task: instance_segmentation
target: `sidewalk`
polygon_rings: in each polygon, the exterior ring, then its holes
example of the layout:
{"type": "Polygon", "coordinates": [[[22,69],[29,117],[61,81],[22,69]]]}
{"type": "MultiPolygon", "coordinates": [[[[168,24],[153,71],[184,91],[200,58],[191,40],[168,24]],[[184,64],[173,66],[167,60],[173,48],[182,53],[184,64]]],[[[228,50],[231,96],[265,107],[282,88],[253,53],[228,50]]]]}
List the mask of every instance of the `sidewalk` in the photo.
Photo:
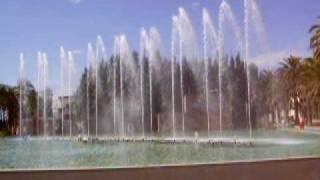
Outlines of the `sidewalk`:
{"type": "Polygon", "coordinates": [[[320,133],[320,126],[306,126],[305,129],[307,131],[317,132],[320,133]]]}
{"type": "Polygon", "coordinates": [[[293,132],[302,133],[307,133],[320,135],[320,126],[307,126],[302,130],[298,127],[300,126],[296,126],[293,128],[281,128],[281,130],[289,131],[293,132]]]}

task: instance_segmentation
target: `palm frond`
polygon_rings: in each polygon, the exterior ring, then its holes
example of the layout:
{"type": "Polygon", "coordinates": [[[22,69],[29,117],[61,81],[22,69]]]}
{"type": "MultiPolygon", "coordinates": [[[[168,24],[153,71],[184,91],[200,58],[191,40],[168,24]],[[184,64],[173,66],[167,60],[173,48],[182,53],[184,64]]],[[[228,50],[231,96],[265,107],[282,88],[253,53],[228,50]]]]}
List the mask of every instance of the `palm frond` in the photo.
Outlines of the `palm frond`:
{"type": "Polygon", "coordinates": [[[318,24],[311,26],[311,28],[309,30],[310,33],[314,32],[314,31],[319,29],[320,28],[320,24],[318,24]]]}

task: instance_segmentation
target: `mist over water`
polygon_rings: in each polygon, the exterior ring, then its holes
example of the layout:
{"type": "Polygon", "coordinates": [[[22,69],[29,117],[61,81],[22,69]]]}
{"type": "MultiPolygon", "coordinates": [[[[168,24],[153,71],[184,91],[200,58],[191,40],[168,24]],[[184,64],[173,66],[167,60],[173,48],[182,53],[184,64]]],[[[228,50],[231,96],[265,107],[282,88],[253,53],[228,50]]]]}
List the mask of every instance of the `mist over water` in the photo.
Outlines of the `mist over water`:
{"type": "MultiPolygon", "coordinates": [[[[58,136],[72,136],[79,135],[94,136],[133,137],[137,136],[148,137],[157,136],[178,137],[193,136],[200,133],[206,137],[217,137],[218,133],[222,138],[224,130],[236,129],[238,127],[247,127],[252,138],[251,101],[252,91],[249,68],[250,62],[250,42],[253,37],[251,30],[255,30],[256,38],[263,42],[265,35],[261,14],[255,0],[244,0],[244,30],[240,27],[231,7],[226,0],[221,2],[218,15],[211,15],[210,11],[204,8],[202,14],[202,31],[199,35],[195,30],[192,20],[186,9],[180,7],[172,18],[171,56],[167,58],[161,54],[162,45],[162,37],[155,26],[148,29],[142,28],[140,32],[139,52],[133,51],[130,47],[126,35],[115,36],[110,58],[107,56],[106,47],[102,37],[98,35],[95,43],[88,43],[87,56],[87,66],[82,75],[79,88],[75,82],[76,63],[73,51],[66,51],[62,45],[60,48],[60,57],[61,67],[60,74],[61,88],[58,99],[60,107],[58,124],[55,130],[50,130],[50,134],[58,136]],[[234,37],[233,45],[239,53],[236,68],[247,73],[244,81],[247,85],[245,94],[242,95],[248,99],[240,101],[242,106],[238,111],[232,104],[235,89],[227,67],[229,62],[228,57],[236,54],[225,54],[226,39],[230,36],[234,37]],[[246,122],[241,122],[239,126],[234,121],[237,113],[245,116],[246,122]],[[232,33],[226,33],[225,27],[231,27],[232,33]],[[198,39],[202,39],[202,47],[198,47],[198,39]],[[241,66],[241,58],[244,59],[245,64],[241,66]],[[215,22],[211,17],[218,17],[215,22]]],[[[37,101],[38,105],[37,116],[43,120],[43,134],[47,134],[48,99],[47,90],[50,86],[47,81],[48,77],[48,61],[45,53],[39,52],[38,57],[38,81],[37,91],[40,92],[37,101]]]]}
{"type": "MultiPolygon", "coordinates": [[[[54,59],[45,52],[39,51],[37,55],[37,68],[33,70],[38,74],[35,88],[25,75],[31,61],[21,53],[19,57],[20,62],[18,86],[13,88],[19,99],[19,138],[3,138],[0,142],[0,168],[95,168],[100,167],[107,168],[170,165],[194,165],[194,163],[214,163],[242,161],[260,161],[274,159],[286,160],[290,158],[320,155],[319,132],[307,126],[303,133],[291,127],[287,118],[286,108],[288,101],[278,98],[284,94],[285,88],[278,90],[279,82],[274,82],[278,74],[267,74],[256,66],[252,58],[258,54],[264,46],[268,46],[262,15],[255,0],[243,0],[243,19],[236,18],[234,8],[226,0],[222,0],[217,13],[205,6],[200,17],[191,17],[187,8],[178,7],[174,14],[168,16],[170,37],[164,37],[156,26],[142,27],[137,34],[139,42],[130,42],[131,37],[124,34],[118,34],[113,37],[113,42],[104,41],[102,36],[98,35],[86,44],[85,52],[75,51],[64,45],[59,47],[60,72],[51,71],[54,59]],[[54,94],[49,78],[58,76],[60,80],[58,93],[54,94]],[[85,69],[77,69],[80,63],[82,52],[84,56],[85,69]],[[200,33],[196,29],[196,20],[201,22],[200,33]],[[29,113],[30,104],[36,109],[36,113],[29,113]],[[164,54],[164,49],[170,49],[170,55],[164,54]],[[166,44],[164,38],[169,38],[171,44],[166,44]],[[138,44],[138,49],[131,48],[138,44]],[[31,98],[32,93],[37,100],[31,98]]],[[[8,111],[0,107],[0,120],[3,120],[3,111],[8,111]]]]}

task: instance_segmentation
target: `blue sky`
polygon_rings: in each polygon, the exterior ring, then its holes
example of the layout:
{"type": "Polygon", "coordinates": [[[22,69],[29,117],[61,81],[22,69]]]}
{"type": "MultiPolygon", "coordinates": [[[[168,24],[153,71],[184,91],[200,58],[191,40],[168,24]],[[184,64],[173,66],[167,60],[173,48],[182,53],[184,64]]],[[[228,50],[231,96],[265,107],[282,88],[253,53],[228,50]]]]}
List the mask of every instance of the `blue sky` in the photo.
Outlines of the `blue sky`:
{"type": "MultiPolygon", "coordinates": [[[[39,50],[48,52],[50,85],[55,89],[59,86],[59,48],[62,44],[67,50],[76,50],[80,52],[76,57],[77,71],[82,71],[85,64],[87,42],[94,42],[98,34],[102,36],[105,42],[108,55],[112,50],[113,35],[126,34],[132,48],[137,49],[139,42],[139,32],[141,28],[153,26],[157,27],[162,36],[165,55],[169,49],[171,33],[171,16],[177,13],[178,7],[184,7],[189,13],[198,33],[198,39],[201,39],[201,15],[203,7],[207,7],[216,25],[219,4],[222,0],[0,0],[0,83],[15,84],[18,78],[19,64],[19,53],[24,52],[26,61],[27,78],[35,82],[36,76],[36,55],[39,50]]],[[[315,19],[320,15],[320,0],[256,0],[261,10],[264,20],[270,48],[256,57],[257,63],[267,68],[273,67],[286,56],[291,53],[305,56],[310,54],[308,47],[308,28],[319,20],[315,19]]],[[[242,28],[243,22],[243,0],[228,0],[242,28]]]]}

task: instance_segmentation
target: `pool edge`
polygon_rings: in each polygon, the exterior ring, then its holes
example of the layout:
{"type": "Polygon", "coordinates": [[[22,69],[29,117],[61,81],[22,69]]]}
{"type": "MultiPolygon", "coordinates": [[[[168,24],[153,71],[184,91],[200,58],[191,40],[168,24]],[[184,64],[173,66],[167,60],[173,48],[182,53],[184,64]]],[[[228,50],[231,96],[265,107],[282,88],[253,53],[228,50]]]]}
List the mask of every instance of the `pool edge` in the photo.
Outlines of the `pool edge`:
{"type": "Polygon", "coordinates": [[[114,180],[131,179],[135,180],[152,179],[158,180],[163,179],[167,180],[180,179],[196,179],[205,180],[213,179],[232,180],[265,179],[284,180],[282,179],[299,180],[320,180],[320,157],[303,157],[284,159],[271,159],[255,161],[220,162],[216,163],[202,163],[196,164],[174,165],[146,166],[111,168],[78,168],[56,169],[43,169],[29,170],[25,169],[9,170],[0,170],[0,179],[5,179],[16,180],[20,179],[31,180],[43,179],[54,180],[63,178],[72,180],[74,179],[81,180],[88,179],[92,180],[109,179],[114,180]]]}

